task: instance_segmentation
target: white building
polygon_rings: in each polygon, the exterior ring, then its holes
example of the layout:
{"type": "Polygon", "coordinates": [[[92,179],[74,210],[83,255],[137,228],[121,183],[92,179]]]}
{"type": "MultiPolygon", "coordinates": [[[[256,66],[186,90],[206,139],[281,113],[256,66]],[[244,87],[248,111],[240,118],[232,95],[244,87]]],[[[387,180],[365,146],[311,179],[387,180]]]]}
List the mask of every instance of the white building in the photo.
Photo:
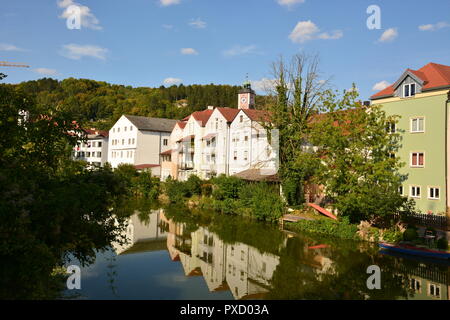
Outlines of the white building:
{"type": "Polygon", "coordinates": [[[114,169],[120,164],[132,164],[138,169],[151,169],[153,175],[160,176],[161,162],[161,153],[171,149],[169,141],[170,135],[177,121],[175,120],[159,118],[152,118],[137,116],[123,115],[114,125],[109,132],[109,146],[108,161],[114,169]]]}
{"type": "Polygon", "coordinates": [[[85,133],[85,141],[80,141],[74,148],[74,159],[86,161],[90,165],[94,167],[102,167],[107,162],[108,156],[108,132],[106,131],[97,130],[93,128],[89,129],[82,129],[85,133]]]}
{"type": "Polygon", "coordinates": [[[222,174],[231,175],[248,170],[256,171],[262,175],[274,175],[278,169],[278,130],[271,130],[271,139],[268,138],[264,124],[269,121],[269,112],[254,109],[255,103],[255,93],[248,82],[238,94],[238,109],[231,108],[209,107],[202,111],[198,111],[183,119],[180,125],[176,126],[171,136],[172,151],[171,156],[172,165],[176,165],[176,173],[171,175],[183,181],[193,174],[205,179],[222,174]]]}

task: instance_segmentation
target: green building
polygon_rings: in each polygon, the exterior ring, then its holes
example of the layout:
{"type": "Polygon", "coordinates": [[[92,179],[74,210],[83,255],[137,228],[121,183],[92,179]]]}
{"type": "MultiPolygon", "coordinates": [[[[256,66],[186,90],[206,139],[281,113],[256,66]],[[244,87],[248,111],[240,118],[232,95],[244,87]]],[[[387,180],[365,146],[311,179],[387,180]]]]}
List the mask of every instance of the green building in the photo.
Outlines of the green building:
{"type": "Polygon", "coordinates": [[[402,133],[401,147],[397,155],[405,164],[401,171],[408,176],[400,191],[404,195],[414,199],[417,205],[417,209],[423,213],[442,215],[449,215],[449,187],[448,174],[450,167],[448,153],[450,149],[449,121],[450,91],[450,67],[433,63],[430,63],[418,70],[407,69],[396,82],[371,97],[371,105],[382,105],[387,114],[400,116],[399,122],[388,129],[402,133]]]}

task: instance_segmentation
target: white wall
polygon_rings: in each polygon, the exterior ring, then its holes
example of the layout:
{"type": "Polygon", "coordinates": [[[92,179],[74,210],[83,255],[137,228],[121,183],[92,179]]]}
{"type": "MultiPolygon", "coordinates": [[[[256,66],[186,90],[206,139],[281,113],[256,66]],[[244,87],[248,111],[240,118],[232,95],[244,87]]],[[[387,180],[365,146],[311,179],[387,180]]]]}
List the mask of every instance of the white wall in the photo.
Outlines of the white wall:
{"type": "Polygon", "coordinates": [[[114,125],[109,132],[109,144],[108,161],[113,168],[117,168],[118,165],[122,163],[132,164],[136,164],[135,161],[138,139],[138,131],[136,127],[123,115],[114,125]]]}
{"type": "Polygon", "coordinates": [[[278,130],[271,130],[272,138],[270,144],[267,135],[267,131],[258,121],[253,121],[241,110],[230,126],[230,146],[229,159],[230,165],[229,174],[232,175],[248,169],[266,169],[275,173],[278,169],[278,154],[279,150],[278,141],[278,130]],[[234,159],[236,152],[237,160],[234,159]]]}

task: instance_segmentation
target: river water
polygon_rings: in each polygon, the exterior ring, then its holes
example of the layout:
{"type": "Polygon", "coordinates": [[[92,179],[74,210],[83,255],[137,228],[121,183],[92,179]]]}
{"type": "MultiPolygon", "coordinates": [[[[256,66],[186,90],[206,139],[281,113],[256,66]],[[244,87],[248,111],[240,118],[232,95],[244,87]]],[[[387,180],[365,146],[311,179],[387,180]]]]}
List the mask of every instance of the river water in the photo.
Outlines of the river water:
{"type": "Polygon", "coordinates": [[[65,292],[75,299],[386,299],[420,299],[449,300],[450,270],[449,264],[403,256],[394,256],[381,253],[375,245],[350,241],[344,241],[308,234],[295,234],[280,230],[275,226],[246,220],[240,217],[227,216],[211,213],[202,213],[193,217],[185,209],[171,208],[136,212],[129,220],[126,234],[129,241],[126,245],[113,244],[110,250],[98,254],[95,263],[81,269],[81,289],[65,292]],[[371,275],[367,272],[367,268],[374,265],[380,268],[380,289],[368,289],[367,280],[371,275]]]}

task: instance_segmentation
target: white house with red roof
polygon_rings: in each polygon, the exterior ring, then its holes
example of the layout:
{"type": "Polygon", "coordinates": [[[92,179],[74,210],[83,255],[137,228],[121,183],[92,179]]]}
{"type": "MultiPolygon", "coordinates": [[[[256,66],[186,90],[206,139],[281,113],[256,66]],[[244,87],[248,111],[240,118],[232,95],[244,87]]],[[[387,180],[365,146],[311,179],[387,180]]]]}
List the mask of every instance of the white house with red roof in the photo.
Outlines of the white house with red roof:
{"type": "MultiPolygon", "coordinates": [[[[238,108],[209,107],[202,111],[197,111],[182,120],[181,125],[176,126],[170,137],[174,147],[171,153],[171,161],[177,165],[176,179],[184,180],[193,174],[205,179],[222,174],[230,175],[251,169],[256,169],[273,175],[278,170],[278,140],[277,131],[273,130],[273,139],[269,142],[264,125],[270,119],[267,112],[254,109],[255,95],[248,82],[238,94],[238,108]],[[244,123],[237,119],[245,118],[244,123]]],[[[169,171],[169,164],[165,164],[165,172],[169,171]]]]}

